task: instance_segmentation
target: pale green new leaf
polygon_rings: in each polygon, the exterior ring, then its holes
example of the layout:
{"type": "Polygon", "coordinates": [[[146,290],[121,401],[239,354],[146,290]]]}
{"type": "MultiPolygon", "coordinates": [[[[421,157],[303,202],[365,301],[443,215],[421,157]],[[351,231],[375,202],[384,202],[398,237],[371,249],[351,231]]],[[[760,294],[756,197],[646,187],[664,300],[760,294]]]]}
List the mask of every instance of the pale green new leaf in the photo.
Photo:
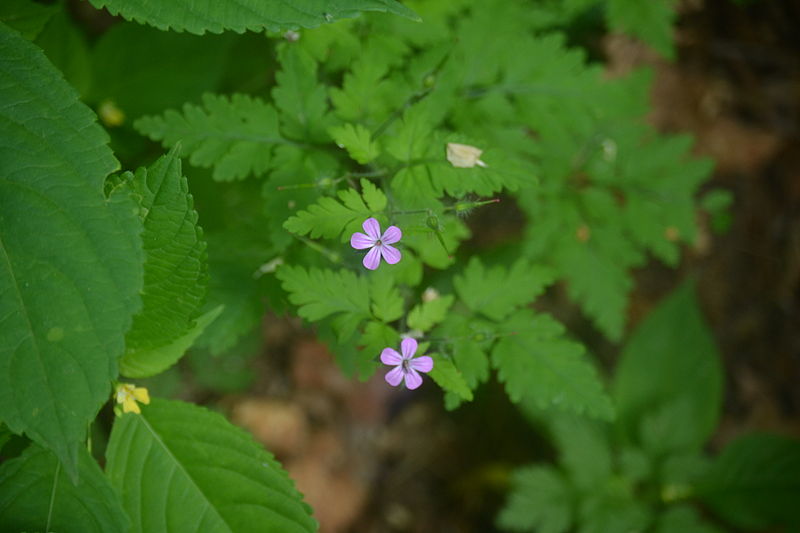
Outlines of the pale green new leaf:
{"type": "Polygon", "coordinates": [[[378,144],[372,140],[369,130],[360,124],[355,125],[348,123],[341,126],[333,127],[329,128],[328,132],[336,143],[342,148],[346,149],[351,158],[361,164],[366,164],[373,160],[380,155],[380,150],[378,144]]]}
{"type": "Polygon", "coordinates": [[[353,272],[344,270],[336,271],[314,268],[306,269],[300,266],[285,265],[279,268],[276,275],[289,295],[290,302],[298,306],[298,314],[303,318],[310,321],[317,321],[334,314],[338,322],[334,325],[341,338],[348,338],[362,321],[371,317],[369,286],[366,278],[356,276],[353,272]]]}
{"type": "Polygon", "coordinates": [[[545,267],[531,264],[524,260],[517,260],[509,270],[499,265],[487,270],[477,257],[473,257],[462,274],[454,278],[454,285],[461,300],[472,310],[495,320],[501,320],[519,307],[530,303],[543,292],[546,287],[554,281],[553,272],[545,267]]]}
{"type": "Polygon", "coordinates": [[[184,354],[164,349],[195,327],[194,320],[204,300],[208,280],[206,247],[186,179],[181,173],[181,162],[173,150],[148,167],[137,170],[135,175],[126,173],[122,187],[128,189],[140,205],[140,215],[144,229],[142,236],[145,251],[143,305],[126,336],[126,348],[121,364],[124,375],[131,377],[145,377],[160,372],[173,364],[184,354]]]}
{"type": "Polygon", "coordinates": [[[503,529],[511,531],[547,533],[564,533],[570,529],[574,520],[572,502],[573,497],[569,486],[561,473],[550,467],[530,466],[514,471],[512,479],[512,487],[505,505],[498,516],[496,524],[503,529]]]}
{"type": "Polygon", "coordinates": [[[326,89],[317,80],[317,64],[311,55],[300,46],[287,42],[279,48],[278,53],[281,69],[276,74],[276,84],[271,93],[276,106],[280,112],[282,130],[287,137],[300,140],[325,141],[327,137],[325,130],[326,114],[328,109],[326,89]]]}
{"type": "Polygon", "coordinates": [[[151,25],[163,30],[186,31],[200,35],[206,32],[218,33],[229,30],[239,33],[246,31],[278,31],[302,27],[311,28],[340,19],[356,17],[361,11],[375,11],[386,12],[418,20],[417,16],[409,9],[394,0],[275,0],[267,2],[259,0],[215,0],[211,2],[197,2],[190,0],[173,0],[166,4],[160,0],[89,0],[97,8],[105,8],[114,15],[120,15],[127,19],[151,25]]]}
{"type": "Polygon", "coordinates": [[[0,418],[16,433],[24,432],[38,443],[53,450],[71,475],[77,474],[77,449],[88,425],[111,392],[110,381],[117,376],[117,362],[124,349],[124,336],[140,303],[143,257],[138,233],[141,228],[133,201],[116,194],[108,201],[103,194],[104,178],[119,165],[107,146],[108,137],[95,122],[95,117],[37,47],[0,23],[0,71],[4,80],[0,85],[0,209],[0,418]]]}
{"type": "Polygon", "coordinates": [[[84,447],[78,449],[78,480],[75,485],[65,473],[57,458],[49,451],[33,444],[21,456],[3,463],[0,467],[0,531],[56,531],[60,533],[90,533],[125,532],[130,526],[130,521],[104,473],[84,447]]]}
{"type": "Polygon", "coordinates": [[[317,530],[309,509],[285,472],[271,454],[258,445],[248,433],[232,425],[220,415],[201,407],[181,402],[153,399],[150,405],[142,407],[141,415],[125,414],[115,420],[107,451],[106,472],[132,522],[132,533],[160,532],[173,533],[189,532],[234,533],[277,531],[288,533],[309,533],[317,530]]]}
{"type": "Polygon", "coordinates": [[[296,215],[289,218],[284,224],[285,229],[298,235],[308,235],[312,238],[338,238],[341,234],[343,242],[349,240],[352,233],[358,231],[363,233],[362,224],[367,218],[382,216],[379,211],[386,207],[386,198],[383,192],[371,185],[364,186],[364,197],[353,189],[346,189],[338,191],[338,200],[332,197],[323,197],[303,211],[299,211],[296,215]]]}
{"type": "Polygon", "coordinates": [[[594,367],[585,357],[583,346],[566,338],[563,326],[548,315],[534,313],[528,310],[521,310],[505,320],[502,327],[505,334],[498,341],[492,351],[492,362],[512,401],[530,401],[542,409],[553,407],[606,420],[613,418],[614,411],[610,400],[604,391],[602,383],[594,367]]]}
{"type": "Polygon", "coordinates": [[[447,315],[448,311],[454,302],[455,298],[453,295],[444,295],[432,300],[422,302],[410,310],[407,319],[408,328],[420,330],[424,332],[429,330],[435,325],[443,321],[447,315]]]}
{"type": "Polygon", "coordinates": [[[135,121],[134,126],[136,130],[154,140],[159,141],[166,147],[174,147],[180,144],[182,154],[188,155],[191,164],[206,168],[214,167],[213,178],[219,181],[229,181],[243,179],[251,174],[262,175],[271,167],[272,150],[275,145],[287,143],[279,134],[278,115],[274,107],[258,99],[243,94],[235,94],[230,97],[208,94],[204,94],[201,106],[186,103],[180,112],[170,109],[160,116],[146,116],[135,121]]]}
{"type": "Polygon", "coordinates": [[[473,395],[463,376],[450,359],[441,356],[437,354],[428,354],[433,358],[434,362],[433,368],[428,374],[445,392],[452,393],[458,396],[461,401],[472,401],[473,395]]]}

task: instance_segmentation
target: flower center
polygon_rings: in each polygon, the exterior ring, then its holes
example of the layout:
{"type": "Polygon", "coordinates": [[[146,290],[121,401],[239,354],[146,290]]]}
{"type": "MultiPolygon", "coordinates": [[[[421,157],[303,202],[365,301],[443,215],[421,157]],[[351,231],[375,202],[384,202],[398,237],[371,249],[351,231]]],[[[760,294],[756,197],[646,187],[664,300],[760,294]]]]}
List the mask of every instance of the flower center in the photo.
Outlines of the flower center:
{"type": "Polygon", "coordinates": [[[377,241],[376,239],[375,246],[381,246],[382,244],[382,242],[379,238],[377,241]]]}
{"type": "Polygon", "coordinates": [[[402,368],[404,372],[409,372],[410,368],[410,359],[404,359],[402,362],[402,368]]]}

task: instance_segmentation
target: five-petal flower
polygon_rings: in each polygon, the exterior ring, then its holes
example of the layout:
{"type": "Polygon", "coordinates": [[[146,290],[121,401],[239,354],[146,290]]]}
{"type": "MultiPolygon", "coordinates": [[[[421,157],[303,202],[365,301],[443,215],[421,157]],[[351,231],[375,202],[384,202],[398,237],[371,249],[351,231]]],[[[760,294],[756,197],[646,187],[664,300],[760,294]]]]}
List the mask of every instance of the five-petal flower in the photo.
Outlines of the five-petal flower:
{"type": "Polygon", "coordinates": [[[141,411],[137,401],[146,404],[150,403],[149,393],[146,388],[136,387],[132,384],[125,384],[121,383],[116,385],[115,390],[115,399],[118,404],[122,404],[124,413],[133,412],[140,415],[141,411]]]}
{"type": "Polygon", "coordinates": [[[366,234],[359,232],[355,232],[351,237],[351,246],[357,250],[370,249],[363,259],[363,264],[367,269],[374,270],[378,268],[381,256],[389,264],[397,264],[401,259],[401,252],[396,248],[390,245],[397,243],[402,237],[402,232],[397,226],[389,226],[383,234],[381,234],[379,221],[372,217],[365,220],[362,226],[366,234]]]}
{"type": "Polygon", "coordinates": [[[399,385],[401,381],[405,380],[405,384],[408,389],[413,390],[419,387],[422,383],[422,378],[418,372],[430,372],[433,367],[433,361],[431,357],[427,356],[414,357],[418,347],[417,341],[412,338],[404,338],[401,343],[401,354],[392,348],[386,347],[381,354],[381,360],[384,364],[396,367],[385,374],[385,379],[390,385],[395,386],[399,385]]]}

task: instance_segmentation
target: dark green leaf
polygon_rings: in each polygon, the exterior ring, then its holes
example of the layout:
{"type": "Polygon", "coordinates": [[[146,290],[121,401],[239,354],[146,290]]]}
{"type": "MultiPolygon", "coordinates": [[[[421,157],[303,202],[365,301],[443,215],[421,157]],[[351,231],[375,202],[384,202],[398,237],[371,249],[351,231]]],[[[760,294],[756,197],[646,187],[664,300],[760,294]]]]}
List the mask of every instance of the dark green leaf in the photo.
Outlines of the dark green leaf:
{"type": "Polygon", "coordinates": [[[497,519],[498,526],[506,530],[543,533],[564,533],[571,528],[574,518],[572,496],[569,486],[560,473],[553,468],[533,466],[520,469],[514,472],[512,483],[513,487],[504,506],[497,519]]]}

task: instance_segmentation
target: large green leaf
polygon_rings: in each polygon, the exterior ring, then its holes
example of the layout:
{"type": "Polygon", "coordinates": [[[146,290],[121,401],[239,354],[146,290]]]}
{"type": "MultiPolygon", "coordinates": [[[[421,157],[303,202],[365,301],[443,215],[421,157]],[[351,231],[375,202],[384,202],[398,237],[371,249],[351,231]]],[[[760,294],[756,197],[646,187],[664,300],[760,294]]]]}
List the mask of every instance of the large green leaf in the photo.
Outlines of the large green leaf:
{"type": "Polygon", "coordinates": [[[138,233],[141,227],[133,201],[116,194],[108,201],[103,194],[104,178],[119,165],[106,145],[108,139],[90,112],[39,49],[0,23],[0,197],[0,416],[15,433],[24,432],[37,442],[54,450],[71,475],[77,472],[77,444],[85,437],[87,425],[110,394],[110,380],[117,376],[117,361],[124,351],[124,336],[139,305],[143,260],[138,233]]]}
{"type": "Polygon", "coordinates": [[[130,522],[108,480],[98,465],[85,448],[81,447],[78,456],[79,481],[74,485],[67,476],[54,454],[36,445],[32,445],[20,456],[4,463],[0,469],[0,528],[3,532],[32,531],[56,531],[60,533],[93,533],[124,532],[130,528],[130,522]]]}
{"type": "Polygon", "coordinates": [[[541,533],[563,533],[569,530],[575,518],[572,502],[573,497],[569,485],[561,473],[550,467],[533,466],[520,469],[514,472],[512,480],[513,484],[506,503],[497,518],[498,525],[505,530],[516,531],[535,531],[541,533]]]}
{"type": "Polygon", "coordinates": [[[418,18],[413,12],[394,0],[273,0],[266,2],[262,0],[215,0],[211,2],[198,2],[191,0],[175,0],[165,3],[161,0],[90,0],[95,7],[108,9],[112,14],[119,14],[127,19],[149,24],[163,30],[171,29],[199,34],[207,32],[219,33],[228,29],[241,33],[247,30],[254,31],[295,29],[299,27],[315,27],[338,19],[355,17],[361,11],[379,11],[393,13],[414,19],[418,18]]]}
{"type": "Polygon", "coordinates": [[[684,448],[697,449],[704,444],[716,427],[719,414],[722,390],[722,375],[716,347],[698,307],[692,283],[686,283],[670,296],[639,325],[627,343],[616,371],[613,392],[617,403],[621,423],[630,437],[634,438],[641,430],[658,433],[684,448]]]}
{"type": "Polygon", "coordinates": [[[740,438],[726,447],[699,483],[695,493],[720,516],[740,528],[759,530],[778,525],[800,527],[800,518],[796,510],[797,504],[800,499],[800,441],[775,435],[755,434],[740,438]]]}
{"type": "Polygon", "coordinates": [[[220,415],[197,406],[180,402],[154,399],[149,406],[143,406],[141,415],[127,414],[115,420],[107,453],[106,470],[133,523],[132,532],[234,532],[239,533],[272,531],[284,533],[306,533],[316,531],[316,524],[291,481],[271,454],[256,444],[250,435],[231,424],[220,415]]]}
{"type": "Polygon", "coordinates": [[[162,371],[183,355],[179,345],[170,350],[163,350],[194,327],[194,320],[205,296],[207,281],[206,243],[202,238],[202,229],[197,225],[198,215],[194,209],[186,178],[181,173],[181,162],[174,150],[147,168],[139,168],[135,174],[126,173],[123,184],[139,202],[141,219],[144,226],[142,237],[145,254],[143,300],[143,308],[134,318],[132,326],[126,336],[125,354],[121,362],[123,374],[134,377],[146,377],[162,371]]]}

